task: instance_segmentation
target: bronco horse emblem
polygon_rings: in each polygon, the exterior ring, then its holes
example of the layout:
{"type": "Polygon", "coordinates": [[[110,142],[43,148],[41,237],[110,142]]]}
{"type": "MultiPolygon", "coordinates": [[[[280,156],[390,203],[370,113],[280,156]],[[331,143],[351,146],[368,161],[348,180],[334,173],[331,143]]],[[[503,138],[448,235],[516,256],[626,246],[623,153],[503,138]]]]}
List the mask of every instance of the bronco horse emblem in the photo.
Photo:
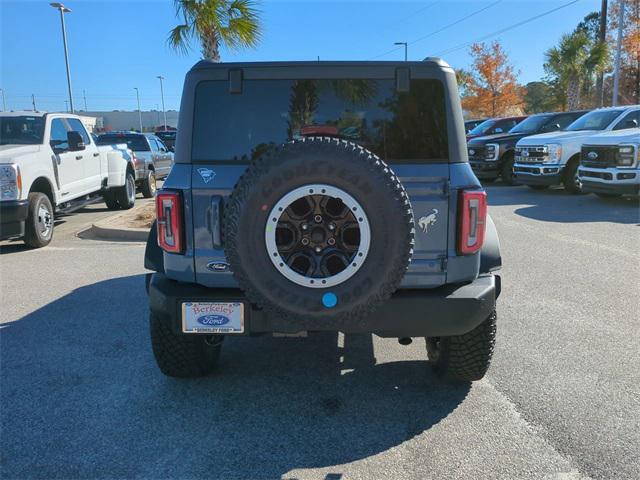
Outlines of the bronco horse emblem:
{"type": "Polygon", "coordinates": [[[424,233],[428,233],[428,226],[436,224],[438,211],[437,209],[433,209],[429,215],[421,217],[418,222],[419,227],[421,228],[424,233]]]}

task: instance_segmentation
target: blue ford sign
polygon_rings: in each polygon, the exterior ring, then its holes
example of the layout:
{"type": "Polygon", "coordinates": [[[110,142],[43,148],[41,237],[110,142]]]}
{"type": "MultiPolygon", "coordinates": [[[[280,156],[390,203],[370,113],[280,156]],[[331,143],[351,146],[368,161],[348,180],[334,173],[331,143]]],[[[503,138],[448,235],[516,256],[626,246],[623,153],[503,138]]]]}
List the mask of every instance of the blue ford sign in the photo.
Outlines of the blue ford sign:
{"type": "Polygon", "coordinates": [[[203,325],[210,326],[221,326],[226,324],[230,322],[229,318],[223,315],[209,314],[211,315],[204,315],[197,318],[197,322],[203,325]]]}

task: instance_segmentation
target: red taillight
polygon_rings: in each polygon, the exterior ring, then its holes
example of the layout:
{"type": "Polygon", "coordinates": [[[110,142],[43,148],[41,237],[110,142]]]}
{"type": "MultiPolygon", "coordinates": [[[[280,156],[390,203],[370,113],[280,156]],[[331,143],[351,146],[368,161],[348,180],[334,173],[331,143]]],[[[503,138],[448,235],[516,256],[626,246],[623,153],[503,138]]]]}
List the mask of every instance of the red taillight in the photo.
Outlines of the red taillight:
{"type": "Polygon", "coordinates": [[[163,191],[156,194],[156,208],[158,232],[158,245],[165,251],[171,253],[183,253],[184,249],[183,222],[183,213],[181,196],[179,192],[173,192],[163,191]]]}
{"type": "Polygon", "coordinates": [[[459,216],[458,231],[458,253],[464,255],[474,253],[481,249],[484,241],[485,234],[487,210],[486,193],[483,191],[474,190],[472,191],[463,191],[460,193],[458,209],[459,216]]]}

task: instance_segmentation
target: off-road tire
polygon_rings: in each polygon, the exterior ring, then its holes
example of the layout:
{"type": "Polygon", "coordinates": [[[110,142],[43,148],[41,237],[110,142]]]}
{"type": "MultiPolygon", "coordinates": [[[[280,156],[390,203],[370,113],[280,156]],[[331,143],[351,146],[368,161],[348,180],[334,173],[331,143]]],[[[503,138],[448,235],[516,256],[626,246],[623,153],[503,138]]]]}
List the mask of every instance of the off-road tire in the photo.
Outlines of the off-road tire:
{"type": "Polygon", "coordinates": [[[150,313],[150,331],[152,351],[157,364],[163,374],[172,377],[186,378],[206,376],[215,369],[220,355],[223,337],[219,336],[191,335],[182,335],[174,332],[167,319],[150,313]]]}
{"type": "Polygon", "coordinates": [[[136,191],[134,174],[129,169],[126,174],[125,180],[125,184],[115,190],[115,197],[117,200],[121,209],[123,210],[127,210],[133,207],[135,203],[135,195],[136,191]],[[133,194],[131,196],[131,188],[133,194]]]}
{"type": "Polygon", "coordinates": [[[363,328],[369,313],[392,296],[405,274],[413,251],[414,223],[409,197],[395,174],[379,157],[360,146],[348,141],[323,137],[311,137],[287,143],[252,163],[236,185],[229,200],[225,205],[223,230],[225,253],[234,276],[250,301],[274,317],[285,320],[287,324],[305,326],[309,320],[319,321],[326,327],[354,326],[363,328]],[[362,266],[351,278],[330,288],[311,288],[292,282],[274,267],[265,245],[265,229],[270,211],[282,197],[295,189],[310,184],[327,184],[340,189],[358,199],[369,218],[371,229],[371,246],[362,266]],[[323,306],[322,296],[328,292],[334,294],[338,301],[331,309],[323,306]]]}
{"type": "Polygon", "coordinates": [[[479,380],[484,377],[489,367],[493,353],[496,333],[496,314],[494,310],[489,317],[474,329],[462,335],[443,337],[432,337],[426,339],[430,365],[437,375],[448,380],[460,382],[466,382],[479,380]]]}
{"type": "Polygon", "coordinates": [[[548,189],[550,187],[547,185],[528,185],[528,187],[534,190],[540,191],[548,189]]]}
{"type": "Polygon", "coordinates": [[[116,193],[111,190],[109,191],[105,191],[103,194],[103,199],[106,205],[109,210],[119,210],[120,206],[115,194],[116,193]]]}
{"type": "Polygon", "coordinates": [[[515,175],[513,171],[514,161],[514,156],[511,152],[504,155],[500,176],[503,184],[511,186],[518,184],[515,175]]]}
{"type": "Polygon", "coordinates": [[[54,211],[49,198],[43,193],[37,192],[33,192],[28,195],[29,204],[28,205],[28,215],[25,224],[25,228],[24,243],[31,248],[41,248],[49,244],[53,235],[53,229],[54,211]],[[50,221],[51,225],[48,233],[44,234],[41,231],[39,219],[39,213],[41,207],[47,210],[50,214],[50,221]]]}
{"type": "Polygon", "coordinates": [[[156,180],[155,171],[151,170],[147,170],[146,176],[142,182],[141,187],[141,192],[144,198],[151,198],[155,196],[156,192],[156,180]]]}
{"type": "Polygon", "coordinates": [[[580,186],[576,185],[575,175],[579,166],[579,160],[576,158],[570,160],[564,169],[562,177],[562,182],[564,187],[569,193],[574,194],[579,194],[583,192],[580,186]]]}

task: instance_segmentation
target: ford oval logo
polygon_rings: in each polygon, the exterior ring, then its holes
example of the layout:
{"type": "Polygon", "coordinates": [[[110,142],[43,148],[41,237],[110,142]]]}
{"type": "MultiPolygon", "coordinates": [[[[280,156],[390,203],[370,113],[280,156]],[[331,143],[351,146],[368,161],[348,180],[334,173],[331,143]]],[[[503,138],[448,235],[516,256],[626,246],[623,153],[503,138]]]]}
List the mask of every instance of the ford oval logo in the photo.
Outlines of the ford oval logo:
{"type": "Polygon", "coordinates": [[[473,156],[476,153],[474,149],[470,149],[468,153],[473,156]]]}
{"type": "Polygon", "coordinates": [[[208,326],[221,326],[226,324],[230,322],[229,318],[223,315],[215,315],[212,314],[208,315],[204,315],[197,318],[197,322],[203,325],[208,326]]]}
{"type": "Polygon", "coordinates": [[[598,158],[598,153],[594,151],[589,151],[591,152],[588,152],[587,156],[590,160],[594,160],[598,158]]]}

